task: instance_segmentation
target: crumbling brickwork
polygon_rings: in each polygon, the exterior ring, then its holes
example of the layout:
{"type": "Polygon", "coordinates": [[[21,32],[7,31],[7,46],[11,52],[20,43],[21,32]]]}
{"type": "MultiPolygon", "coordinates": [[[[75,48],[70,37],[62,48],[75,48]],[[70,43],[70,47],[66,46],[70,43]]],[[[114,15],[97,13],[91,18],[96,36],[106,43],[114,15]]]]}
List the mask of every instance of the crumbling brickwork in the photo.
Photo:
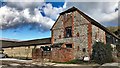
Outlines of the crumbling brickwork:
{"type": "Polygon", "coordinates": [[[66,62],[71,60],[74,59],[73,53],[73,49],[68,48],[70,49],[66,48],[53,48],[52,53],[52,60],[51,58],[52,61],[61,62],[66,62]]]}

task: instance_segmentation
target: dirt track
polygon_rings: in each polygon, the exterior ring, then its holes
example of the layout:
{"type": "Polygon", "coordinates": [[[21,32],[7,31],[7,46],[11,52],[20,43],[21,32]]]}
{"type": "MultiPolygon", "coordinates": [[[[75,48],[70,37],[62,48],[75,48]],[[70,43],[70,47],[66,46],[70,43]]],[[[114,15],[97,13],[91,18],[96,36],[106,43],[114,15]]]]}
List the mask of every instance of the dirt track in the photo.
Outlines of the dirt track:
{"type": "Polygon", "coordinates": [[[40,62],[39,64],[26,63],[22,62],[10,61],[0,61],[1,62],[2,62],[1,66],[3,66],[0,68],[98,68],[98,66],[86,66],[74,65],[70,64],[69,66],[67,63],[65,67],[65,64],[50,64],[52,65],[48,64],[44,64],[44,66],[41,66],[40,62]],[[62,65],[64,66],[61,66],[62,65]]]}
{"type": "Polygon", "coordinates": [[[3,62],[0,64],[0,68],[120,68],[116,66],[112,67],[111,66],[107,67],[109,66],[100,67],[100,65],[92,64],[88,64],[84,65],[80,64],[64,64],[50,63],[44,63],[42,66],[40,62],[36,62],[36,63],[31,62],[31,60],[21,60],[23,61],[16,59],[18,60],[0,60],[0,62],[3,62]]]}

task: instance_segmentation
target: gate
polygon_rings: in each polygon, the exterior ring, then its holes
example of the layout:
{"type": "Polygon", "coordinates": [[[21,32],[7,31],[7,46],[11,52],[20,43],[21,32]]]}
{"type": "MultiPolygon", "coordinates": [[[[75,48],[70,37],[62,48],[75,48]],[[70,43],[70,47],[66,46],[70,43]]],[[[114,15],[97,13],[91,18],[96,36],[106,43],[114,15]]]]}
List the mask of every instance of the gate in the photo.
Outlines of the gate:
{"type": "Polygon", "coordinates": [[[41,48],[35,48],[37,49],[33,49],[32,52],[32,60],[36,62],[39,62],[44,63],[48,61],[50,61],[51,57],[51,51],[45,51],[41,48]]]}

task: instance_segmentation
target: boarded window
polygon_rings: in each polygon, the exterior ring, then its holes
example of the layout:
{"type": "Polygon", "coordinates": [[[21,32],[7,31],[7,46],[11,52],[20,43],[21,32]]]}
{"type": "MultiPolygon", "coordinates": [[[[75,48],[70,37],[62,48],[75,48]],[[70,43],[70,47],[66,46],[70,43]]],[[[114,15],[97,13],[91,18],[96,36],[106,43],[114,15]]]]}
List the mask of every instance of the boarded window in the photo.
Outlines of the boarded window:
{"type": "Polygon", "coordinates": [[[72,37],[72,27],[70,26],[71,27],[66,27],[65,30],[65,36],[66,38],[71,37],[72,37]]]}
{"type": "Polygon", "coordinates": [[[72,48],[72,44],[66,44],[66,48],[72,48]]]}

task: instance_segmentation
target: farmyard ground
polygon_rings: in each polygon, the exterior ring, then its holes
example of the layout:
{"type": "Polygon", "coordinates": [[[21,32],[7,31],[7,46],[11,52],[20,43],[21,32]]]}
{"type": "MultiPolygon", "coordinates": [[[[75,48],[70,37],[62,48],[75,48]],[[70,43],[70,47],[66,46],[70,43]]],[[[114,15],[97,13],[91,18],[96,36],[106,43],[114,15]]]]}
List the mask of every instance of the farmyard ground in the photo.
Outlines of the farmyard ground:
{"type": "Polygon", "coordinates": [[[107,63],[102,65],[94,64],[66,64],[52,63],[48,62],[50,63],[46,62],[42,63],[38,62],[32,62],[32,60],[22,60],[10,58],[1,58],[0,61],[1,62],[0,67],[3,68],[119,68],[120,67],[120,63],[107,63]]]}

